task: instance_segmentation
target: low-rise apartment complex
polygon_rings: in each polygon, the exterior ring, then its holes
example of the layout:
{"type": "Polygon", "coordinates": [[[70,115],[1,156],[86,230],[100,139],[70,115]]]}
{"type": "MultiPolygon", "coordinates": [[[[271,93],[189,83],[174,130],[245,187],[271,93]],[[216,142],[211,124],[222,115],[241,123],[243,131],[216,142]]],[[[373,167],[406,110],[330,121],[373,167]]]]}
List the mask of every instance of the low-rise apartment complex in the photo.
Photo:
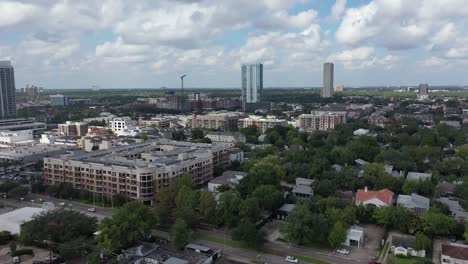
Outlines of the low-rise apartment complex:
{"type": "Polygon", "coordinates": [[[213,129],[226,131],[227,130],[237,130],[238,121],[242,114],[235,112],[230,112],[232,113],[226,112],[228,113],[212,113],[204,115],[192,115],[187,117],[187,128],[213,129]]]}
{"type": "Polygon", "coordinates": [[[264,133],[269,129],[271,129],[277,126],[287,126],[288,124],[286,120],[282,119],[277,119],[276,117],[272,116],[263,117],[259,116],[254,116],[252,115],[247,118],[239,119],[238,121],[238,125],[239,129],[244,128],[251,126],[255,126],[263,133],[264,133]]]}
{"type": "Polygon", "coordinates": [[[337,125],[346,123],[346,111],[312,111],[311,114],[303,114],[299,116],[298,120],[298,124],[299,128],[306,130],[319,130],[324,131],[334,129],[337,125]]]}
{"type": "Polygon", "coordinates": [[[107,150],[98,150],[90,153],[44,158],[44,176],[46,184],[52,185],[64,182],[71,183],[74,188],[106,195],[122,193],[133,199],[142,201],[149,204],[153,202],[154,196],[160,188],[167,186],[177,178],[186,173],[191,174],[196,184],[202,184],[212,179],[215,170],[223,171],[230,165],[229,156],[230,145],[224,144],[199,144],[187,142],[180,142],[163,139],[125,146],[120,146],[107,150]]]}

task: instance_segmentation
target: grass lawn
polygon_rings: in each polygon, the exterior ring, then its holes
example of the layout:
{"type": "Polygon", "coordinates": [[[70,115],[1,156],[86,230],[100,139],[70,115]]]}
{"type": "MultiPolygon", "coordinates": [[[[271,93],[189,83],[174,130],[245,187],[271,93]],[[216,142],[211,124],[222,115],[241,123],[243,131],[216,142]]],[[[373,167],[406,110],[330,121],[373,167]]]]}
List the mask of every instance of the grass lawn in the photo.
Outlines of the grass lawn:
{"type": "Polygon", "coordinates": [[[397,264],[417,264],[420,259],[421,261],[421,258],[413,257],[396,257],[395,259],[397,264]]]}
{"type": "Polygon", "coordinates": [[[216,243],[222,244],[235,248],[248,248],[244,246],[239,242],[226,239],[220,239],[220,238],[203,235],[199,235],[197,238],[201,240],[204,240],[216,243]]]}

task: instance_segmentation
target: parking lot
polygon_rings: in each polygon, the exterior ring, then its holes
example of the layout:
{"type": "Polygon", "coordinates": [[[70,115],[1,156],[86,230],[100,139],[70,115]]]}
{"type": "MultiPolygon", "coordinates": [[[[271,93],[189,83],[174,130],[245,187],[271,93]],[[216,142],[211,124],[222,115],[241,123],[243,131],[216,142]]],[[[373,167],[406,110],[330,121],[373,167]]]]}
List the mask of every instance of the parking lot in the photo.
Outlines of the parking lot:
{"type": "Polygon", "coordinates": [[[365,238],[364,239],[364,244],[362,248],[350,247],[350,253],[349,257],[354,260],[364,261],[374,260],[378,257],[379,251],[381,247],[382,240],[384,237],[385,229],[376,225],[369,224],[367,225],[361,225],[364,229],[365,238]]]}

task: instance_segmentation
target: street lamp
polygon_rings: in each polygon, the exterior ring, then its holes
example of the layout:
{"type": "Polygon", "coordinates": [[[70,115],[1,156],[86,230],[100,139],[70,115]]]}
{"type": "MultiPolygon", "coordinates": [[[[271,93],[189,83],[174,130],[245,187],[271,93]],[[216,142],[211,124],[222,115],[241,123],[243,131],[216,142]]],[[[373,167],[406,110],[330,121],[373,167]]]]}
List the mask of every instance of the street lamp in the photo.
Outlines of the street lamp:
{"type": "Polygon", "coordinates": [[[22,207],[24,207],[23,200],[24,202],[24,198],[22,196],[20,199],[22,203],[22,207]]]}
{"type": "Polygon", "coordinates": [[[4,201],[4,208],[6,208],[6,199],[7,195],[5,194],[3,195],[4,201]]]}

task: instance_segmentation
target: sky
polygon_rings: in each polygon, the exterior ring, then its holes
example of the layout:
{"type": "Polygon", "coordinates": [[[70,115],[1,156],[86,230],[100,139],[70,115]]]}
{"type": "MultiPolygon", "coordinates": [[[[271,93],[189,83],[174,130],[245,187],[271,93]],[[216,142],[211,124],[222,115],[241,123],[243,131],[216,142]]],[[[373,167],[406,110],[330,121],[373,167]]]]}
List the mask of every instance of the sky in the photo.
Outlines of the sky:
{"type": "Polygon", "coordinates": [[[322,68],[325,61],[335,62],[335,83],[347,86],[390,85],[415,85],[424,82],[434,85],[468,85],[468,7],[465,0],[99,0],[0,0],[0,60],[11,60],[15,68],[17,89],[29,84],[52,88],[139,88],[180,87],[179,76],[186,74],[185,87],[232,88],[241,86],[240,65],[244,63],[264,63],[264,87],[319,87],[322,83],[322,68]]]}

